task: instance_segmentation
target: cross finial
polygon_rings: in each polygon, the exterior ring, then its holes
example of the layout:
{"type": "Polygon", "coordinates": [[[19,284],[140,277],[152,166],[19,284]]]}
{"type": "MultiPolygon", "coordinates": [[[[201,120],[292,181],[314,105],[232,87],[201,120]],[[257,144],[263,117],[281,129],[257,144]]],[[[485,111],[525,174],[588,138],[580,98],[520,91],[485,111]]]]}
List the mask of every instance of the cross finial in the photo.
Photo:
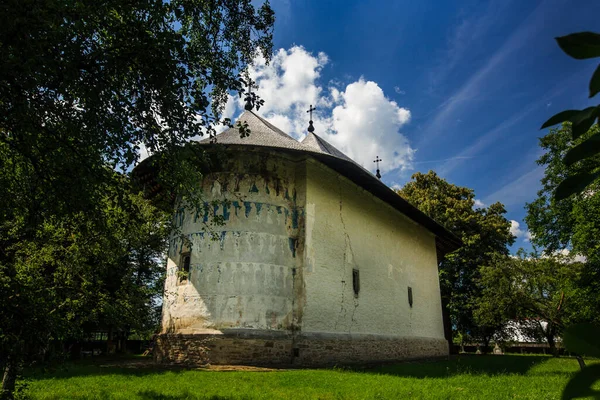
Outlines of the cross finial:
{"type": "Polygon", "coordinates": [[[312,133],[313,131],[314,133],[314,128],[312,118],[312,112],[317,109],[313,107],[312,104],[311,104],[308,111],[307,109],[307,113],[311,114],[310,115],[308,131],[312,133]]]}
{"type": "Polygon", "coordinates": [[[377,165],[376,177],[380,179],[381,179],[381,176],[379,166],[379,162],[384,161],[378,157],[380,156],[376,156],[376,159],[372,162],[375,162],[377,165]]]}
{"type": "Polygon", "coordinates": [[[247,93],[245,99],[245,110],[250,111],[253,109],[252,92],[252,86],[254,82],[248,76],[248,79],[246,83],[247,85],[247,93]]]}

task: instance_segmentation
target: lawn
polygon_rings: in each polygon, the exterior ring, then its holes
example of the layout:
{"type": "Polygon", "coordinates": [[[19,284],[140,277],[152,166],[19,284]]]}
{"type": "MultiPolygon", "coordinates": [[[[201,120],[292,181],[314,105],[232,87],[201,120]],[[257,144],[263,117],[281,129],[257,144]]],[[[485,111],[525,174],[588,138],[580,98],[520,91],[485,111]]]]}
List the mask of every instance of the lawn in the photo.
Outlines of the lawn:
{"type": "Polygon", "coordinates": [[[164,369],[142,362],[111,363],[106,361],[91,363],[75,363],[50,371],[31,371],[25,374],[25,394],[34,399],[219,399],[391,399],[405,398],[426,399],[561,399],[561,393],[567,382],[579,369],[575,359],[528,355],[481,356],[469,355],[440,361],[402,363],[366,369],[325,369],[257,371],[171,370],[164,369]]]}

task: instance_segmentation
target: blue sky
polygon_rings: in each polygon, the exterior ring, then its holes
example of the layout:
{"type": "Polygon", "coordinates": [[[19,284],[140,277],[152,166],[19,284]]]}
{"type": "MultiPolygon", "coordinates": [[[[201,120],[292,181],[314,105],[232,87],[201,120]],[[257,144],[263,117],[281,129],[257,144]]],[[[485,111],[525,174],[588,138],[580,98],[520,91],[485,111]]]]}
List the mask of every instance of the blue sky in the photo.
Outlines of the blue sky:
{"type": "MultiPolygon", "coordinates": [[[[506,205],[508,218],[520,224],[515,248],[527,247],[524,204],[535,197],[543,172],[534,162],[540,154],[537,138],[544,134],[538,127],[550,116],[567,108],[584,108],[589,102],[586,94],[588,81],[597,63],[593,61],[576,61],[562,54],[553,37],[584,30],[598,30],[597,17],[600,13],[600,1],[590,0],[413,1],[306,1],[272,0],[276,16],[274,39],[276,57],[272,66],[258,65],[253,71],[266,105],[260,112],[282,129],[301,139],[307,120],[304,111],[309,103],[318,105],[315,125],[317,132],[367,167],[374,153],[384,158],[384,182],[391,186],[404,184],[414,172],[432,169],[452,183],[473,188],[477,199],[487,205],[499,201],[506,205]]],[[[232,100],[225,112],[234,117],[241,109],[241,104],[232,100]]]]}

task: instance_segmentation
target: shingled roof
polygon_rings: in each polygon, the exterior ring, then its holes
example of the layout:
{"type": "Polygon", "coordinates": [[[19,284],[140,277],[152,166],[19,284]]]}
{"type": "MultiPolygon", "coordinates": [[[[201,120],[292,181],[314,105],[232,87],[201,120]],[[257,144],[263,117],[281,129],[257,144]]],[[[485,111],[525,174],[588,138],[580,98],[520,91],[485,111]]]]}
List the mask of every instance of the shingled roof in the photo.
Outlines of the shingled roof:
{"type": "MultiPolygon", "coordinates": [[[[228,129],[216,136],[216,142],[223,145],[258,146],[293,152],[307,153],[316,159],[392,206],[414,221],[423,226],[436,235],[436,245],[439,257],[462,246],[461,240],[435,221],[427,216],[396,193],[367,170],[329,143],[314,133],[309,132],[303,141],[299,142],[252,111],[245,111],[236,122],[246,122],[251,132],[248,137],[240,138],[239,128],[234,127],[228,129]]],[[[208,145],[212,143],[209,138],[198,142],[203,145],[208,145]]]]}
{"type": "MultiPolygon", "coordinates": [[[[233,145],[261,146],[302,151],[306,152],[323,154],[339,158],[350,162],[363,169],[364,168],[322,138],[312,132],[308,132],[307,136],[300,142],[299,142],[254,112],[245,110],[241,115],[236,122],[246,123],[251,132],[248,137],[240,138],[239,129],[235,127],[227,129],[216,137],[216,142],[220,144],[233,145]]],[[[211,139],[205,139],[199,142],[202,144],[211,144],[211,139]]]]}
{"type": "MultiPolygon", "coordinates": [[[[299,142],[273,125],[263,118],[251,111],[246,110],[238,119],[232,128],[227,129],[216,137],[217,144],[233,144],[253,146],[260,146],[296,150],[306,150],[308,149],[299,142]],[[249,136],[242,138],[240,136],[239,129],[234,126],[239,122],[245,122],[251,132],[249,136]]],[[[205,144],[211,144],[211,139],[204,139],[198,143],[205,144]]]]}

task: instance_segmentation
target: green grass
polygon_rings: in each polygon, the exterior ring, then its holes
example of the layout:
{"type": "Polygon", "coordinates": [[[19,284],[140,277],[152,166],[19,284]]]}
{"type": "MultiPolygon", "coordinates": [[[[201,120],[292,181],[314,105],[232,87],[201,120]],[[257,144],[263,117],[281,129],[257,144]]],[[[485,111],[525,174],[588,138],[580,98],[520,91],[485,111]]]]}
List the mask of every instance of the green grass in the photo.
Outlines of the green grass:
{"type": "Polygon", "coordinates": [[[133,367],[92,365],[88,363],[77,363],[52,371],[41,372],[30,371],[25,377],[26,388],[24,393],[34,399],[161,399],[167,400],[184,399],[393,399],[405,398],[426,399],[561,399],[561,393],[567,382],[579,369],[576,360],[568,358],[554,358],[543,356],[477,356],[472,355],[458,357],[443,361],[404,363],[360,370],[338,369],[282,370],[266,372],[246,371],[166,370],[150,366],[133,367]]]}

